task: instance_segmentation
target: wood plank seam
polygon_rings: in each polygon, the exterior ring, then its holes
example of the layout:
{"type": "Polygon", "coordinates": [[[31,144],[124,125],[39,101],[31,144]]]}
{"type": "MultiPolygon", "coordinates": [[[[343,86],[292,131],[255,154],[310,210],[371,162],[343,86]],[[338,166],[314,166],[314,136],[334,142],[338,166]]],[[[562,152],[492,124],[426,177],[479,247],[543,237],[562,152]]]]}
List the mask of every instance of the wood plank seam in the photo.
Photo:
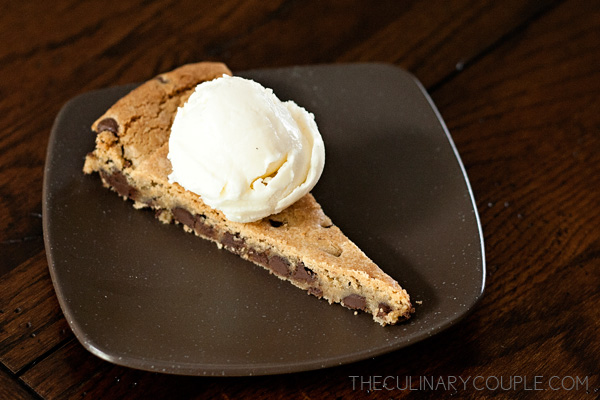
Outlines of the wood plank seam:
{"type": "Polygon", "coordinates": [[[558,0],[540,9],[528,19],[513,29],[507,32],[482,50],[469,60],[465,60],[459,66],[457,63],[457,68],[450,72],[440,80],[434,83],[427,88],[429,93],[433,93],[441,87],[453,80],[458,74],[462,72],[470,65],[477,63],[477,61],[483,58],[501,46],[506,42],[516,38],[520,33],[524,31],[533,23],[543,17],[566,1],[567,0],[558,0]]]}
{"type": "MultiPolygon", "coordinates": [[[[20,377],[37,364],[45,359],[52,354],[68,344],[72,341],[75,340],[74,337],[67,337],[31,361],[14,373],[15,376],[20,377]]],[[[4,365],[0,363],[4,367],[4,365]]]]}
{"type": "Polygon", "coordinates": [[[18,383],[18,385],[24,389],[28,394],[32,396],[33,399],[38,399],[43,400],[43,397],[41,396],[32,388],[25,382],[14,373],[6,366],[2,363],[0,363],[0,371],[4,372],[10,376],[15,377],[14,381],[18,383]]]}

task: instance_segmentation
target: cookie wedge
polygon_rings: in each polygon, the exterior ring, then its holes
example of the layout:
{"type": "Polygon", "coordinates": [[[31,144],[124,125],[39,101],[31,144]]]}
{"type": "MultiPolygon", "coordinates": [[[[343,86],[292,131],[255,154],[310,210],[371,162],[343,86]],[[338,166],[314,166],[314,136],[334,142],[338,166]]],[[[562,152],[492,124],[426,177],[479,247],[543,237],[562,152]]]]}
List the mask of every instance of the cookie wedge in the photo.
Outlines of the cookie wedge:
{"type": "Polygon", "coordinates": [[[152,208],[160,222],[181,224],[186,231],[214,242],[220,247],[263,267],[281,279],[286,280],[311,294],[354,310],[368,312],[382,325],[394,324],[409,317],[414,310],[407,292],[392,278],[384,272],[334,225],[311,194],[305,196],[282,212],[252,223],[238,223],[227,220],[221,212],[205,205],[200,197],[177,184],[167,181],[172,167],[167,157],[170,128],[178,107],[183,105],[199,83],[232,73],[224,64],[204,62],[186,65],[149,80],[119,100],[91,126],[96,135],[96,148],[86,156],[83,171],[87,174],[98,172],[104,186],[110,188],[126,199],[132,200],[135,208],[152,208]]]}

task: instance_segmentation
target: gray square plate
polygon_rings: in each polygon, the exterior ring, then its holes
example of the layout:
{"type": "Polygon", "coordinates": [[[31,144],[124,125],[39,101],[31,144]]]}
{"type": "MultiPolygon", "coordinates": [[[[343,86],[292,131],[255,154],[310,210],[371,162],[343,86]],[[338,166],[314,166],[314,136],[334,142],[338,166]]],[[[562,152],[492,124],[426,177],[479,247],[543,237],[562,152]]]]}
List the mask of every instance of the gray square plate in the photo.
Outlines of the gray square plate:
{"type": "Polygon", "coordinates": [[[271,87],[282,100],[292,99],[314,113],[326,145],[327,158],[323,176],[313,192],[327,214],[360,248],[410,292],[417,311],[412,319],[396,326],[381,327],[365,314],[354,315],[352,311],[306,294],[254,265],[174,226],[160,224],[149,211],[137,210],[101,185],[98,176],[86,176],[81,172],[85,154],[95,147],[90,124],[135,85],[105,89],[80,95],[66,104],[56,119],[50,139],[45,170],[43,212],[45,242],[51,275],[62,310],[77,338],[86,349],[105,360],[128,367],[175,374],[240,376],[294,372],[348,363],[396,350],[436,334],[463,318],[483,294],[485,272],[483,241],[478,217],[468,179],[450,135],[429,96],[413,76],[394,66],[375,64],[310,66],[248,71],[237,74],[271,87]]]}

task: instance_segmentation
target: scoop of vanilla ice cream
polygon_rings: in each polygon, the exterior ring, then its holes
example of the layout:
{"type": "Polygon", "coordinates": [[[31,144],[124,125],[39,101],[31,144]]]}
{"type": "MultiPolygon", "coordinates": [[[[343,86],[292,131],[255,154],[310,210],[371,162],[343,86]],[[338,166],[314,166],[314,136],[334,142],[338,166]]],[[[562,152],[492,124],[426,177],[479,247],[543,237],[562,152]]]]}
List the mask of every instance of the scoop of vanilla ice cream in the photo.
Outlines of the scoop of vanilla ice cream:
{"type": "Polygon", "coordinates": [[[272,91],[251,80],[225,75],[217,79],[199,84],[184,106],[179,108],[171,128],[168,157],[172,165],[169,181],[178,183],[184,188],[199,195],[205,203],[211,207],[222,211],[229,220],[239,222],[252,222],[281,211],[305,195],[315,186],[323,171],[325,156],[324,144],[313,115],[292,101],[281,102],[272,91]]]}

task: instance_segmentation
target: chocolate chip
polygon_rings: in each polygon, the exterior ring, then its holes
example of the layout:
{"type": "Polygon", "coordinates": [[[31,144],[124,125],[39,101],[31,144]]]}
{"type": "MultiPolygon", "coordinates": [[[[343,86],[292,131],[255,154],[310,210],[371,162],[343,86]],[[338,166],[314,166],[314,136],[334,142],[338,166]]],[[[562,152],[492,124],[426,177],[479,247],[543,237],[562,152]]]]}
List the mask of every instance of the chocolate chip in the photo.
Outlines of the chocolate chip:
{"type": "Polygon", "coordinates": [[[115,119],[111,118],[106,118],[102,120],[97,124],[97,131],[100,132],[105,131],[109,131],[114,133],[117,134],[119,129],[119,125],[115,119]]]}
{"type": "Polygon", "coordinates": [[[222,244],[231,251],[237,254],[240,254],[244,248],[245,243],[244,239],[239,237],[239,234],[232,234],[228,232],[225,232],[221,240],[222,244]]]}
{"type": "MultiPolygon", "coordinates": [[[[181,207],[176,207],[172,209],[173,216],[176,220],[194,230],[198,234],[205,237],[214,239],[216,236],[216,232],[213,227],[205,222],[206,216],[199,214],[194,215],[187,210],[181,207]]],[[[160,217],[160,214],[156,215],[160,217]]]]}
{"type": "Polygon", "coordinates": [[[299,262],[292,276],[293,279],[297,281],[304,282],[310,284],[315,282],[316,281],[316,277],[313,271],[308,268],[306,268],[302,262],[299,262]]]}
{"type": "Polygon", "coordinates": [[[132,199],[137,200],[139,192],[133,187],[128,183],[127,179],[123,173],[119,171],[115,171],[111,173],[101,170],[100,173],[103,179],[111,186],[116,190],[119,195],[127,197],[132,199]]]}
{"type": "Polygon", "coordinates": [[[173,216],[174,216],[176,220],[192,229],[194,228],[195,221],[194,217],[190,212],[183,208],[179,207],[176,207],[172,209],[173,216]]]}
{"type": "Polygon", "coordinates": [[[269,263],[268,254],[265,252],[260,252],[254,249],[250,249],[247,254],[250,261],[254,262],[262,266],[267,267],[268,267],[269,263]]]}
{"type": "Polygon", "coordinates": [[[210,225],[205,222],[206,218],[203,214],[197,214],[194,218],[194,229],[198,234],[213,239],[217,237],[216,232],[214,228],[210,225]]]}
{"type": "Polygon", "coordinates": [[[380,302],[378,305],[378,312],[377,317],[379,317],[381,318],[386,316],[392,309],[387,303],[380,302]]]}
{"type": "Polygon", "coordinates": [[[365,311],[366,309],[366,301],[365,297],[357,294],[352,294],[347,296],[342,299],[342,304],[348,308],[357,310],[361,310],[365,311]]]}
{"type": "Polygon", "coordinates": [[[281,227],[284,223],[284,222],[271,219],[269,219],[269,222],[272,227],[277,228],[281,227]]]}
{"type": "Polygon", "coordinates": [[[285,277],[288,277],[290,274],[289,266],[290,264],[287,260],[282,257],[277,255],[274,255],[270,257],[268,265],[271,270],[278,275],[285,277]]]}
{"type": "Polygon", "coordinates": [[[321,289],[319,288],[314,287],[310,287],[309,289],[308,287],[308,293],[315,296],[319,298],[322,298],[323,293],[321,289]]]}

